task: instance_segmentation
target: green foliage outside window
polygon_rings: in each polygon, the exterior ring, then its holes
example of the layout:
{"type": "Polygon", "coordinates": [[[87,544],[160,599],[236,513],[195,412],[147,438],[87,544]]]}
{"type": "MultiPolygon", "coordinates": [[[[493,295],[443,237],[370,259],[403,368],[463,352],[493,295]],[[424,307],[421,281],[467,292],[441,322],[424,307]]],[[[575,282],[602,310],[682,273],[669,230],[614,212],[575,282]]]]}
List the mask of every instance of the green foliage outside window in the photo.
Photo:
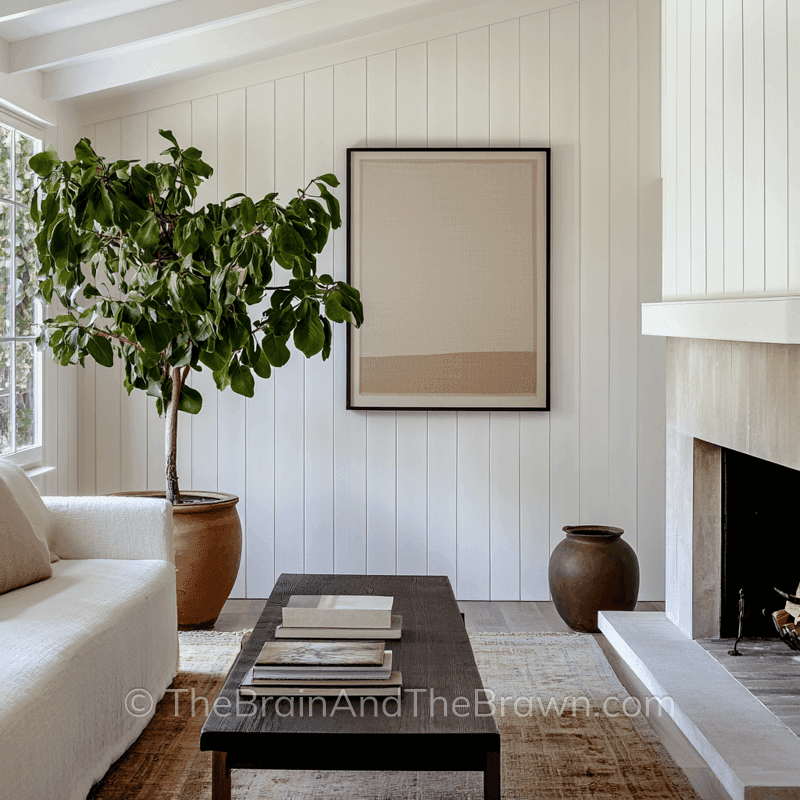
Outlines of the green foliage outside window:
{"type": "Polygon", "coordinates": [[[0,453],[7,453],[36,444],[36,352],[33,342],[37,311],[35,299],[37,263],[34,239],[36,230],[28,208],[38,179],[28,163],[41,147],[39,141],[0,124],[0,338],[0,453]]]}

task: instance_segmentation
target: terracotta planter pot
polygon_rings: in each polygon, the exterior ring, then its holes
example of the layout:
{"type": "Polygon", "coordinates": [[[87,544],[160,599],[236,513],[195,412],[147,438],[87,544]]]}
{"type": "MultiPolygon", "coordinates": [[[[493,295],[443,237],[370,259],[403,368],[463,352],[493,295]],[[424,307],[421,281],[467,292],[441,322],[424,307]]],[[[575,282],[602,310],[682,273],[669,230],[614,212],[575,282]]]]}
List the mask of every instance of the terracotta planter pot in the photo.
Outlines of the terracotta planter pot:
{"type": "Polygon", "coordinates": [[[554,549],[549,562],[549,587],[554,604],[561,618],[574,630],[584,632],[598,632],[597,621],[598,611],[611,610],[633,611],[637,602],[639,586],[639,565],[636,555],[630,546],[620,538],[624,532],[620,528],[584,525],[563,527],[567,537],[554,549]]]}
{"type": "MultiPolygon", "coordinates": [[[[187,630],[212,628],[229,596],[239,570],[242,542],[241,524],[236,507],[239,498],[232,494],[213,492],[181,492],[182,498],[191,499],[191,503],[181,504],[173,507],[175,557],[177,572],[178,629],[187,630]]],[[[118,493],[124,495],[165,498],[164,491],[118,493]]]]}

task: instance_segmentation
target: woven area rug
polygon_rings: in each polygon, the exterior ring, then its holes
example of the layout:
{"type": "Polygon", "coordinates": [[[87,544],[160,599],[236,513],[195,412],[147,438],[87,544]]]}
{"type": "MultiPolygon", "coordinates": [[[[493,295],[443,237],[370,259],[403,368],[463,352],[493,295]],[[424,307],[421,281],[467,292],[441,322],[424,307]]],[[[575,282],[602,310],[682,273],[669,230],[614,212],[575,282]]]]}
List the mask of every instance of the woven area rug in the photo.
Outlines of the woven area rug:
{"type": "MultiPolygon", "coordinates": [[[[470,634],[472,645],[485,686],[500,696],[520,698],[506,701],[503,716],[498,698],[495,715],[502,738],[502,791],[504,800],[577,800],[585,797],[600,800],[696,800],[696,795],[631,700],[623,707],[627,695],[592,636],[576,634],[470,634]]],[[[203,703],[197,702],[193,717],[188,699],[193,688],[196,697],[214,698],[239,648],[242,633],[181,633],[181,669],[171,688],[190,690],[177,695],[169,691],[143,734],[90,793],[89,800],[210,800],[210,754],[198,751],[199,734],[204,720],[203,703]],[[175,696],[179,696],[179,715],[175,715],[175,696]]],[[[480,800],[483,796],[482,773],[390,773],[298,771],[233,771],[233,797],[239,800],[480,800]]]]}

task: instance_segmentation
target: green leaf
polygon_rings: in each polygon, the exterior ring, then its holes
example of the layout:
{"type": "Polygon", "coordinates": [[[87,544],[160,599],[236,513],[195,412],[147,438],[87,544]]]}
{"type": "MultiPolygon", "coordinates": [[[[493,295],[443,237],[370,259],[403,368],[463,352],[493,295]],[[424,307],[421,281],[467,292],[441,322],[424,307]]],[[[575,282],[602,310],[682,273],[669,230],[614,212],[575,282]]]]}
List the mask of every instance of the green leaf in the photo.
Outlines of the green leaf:
{"type": "Polygon", "coordinates": [[[248,197],[244,197],[239,205],[242,225],[245,230],[249,232],[254,228],[256,221],[256,210],[253,201],[248,197]]]}
{"type": "Polygon", "coordinates": [[[310,357],[321,351],[325,342],[324,331],[323,326],[318,315],[314,313],[310,313],[299,322],[294,332],[293,338],[294,342],[298,349],[308,357],[310,357]]]}
{"type": "Polygon", "coordinates": [[[328,208],[331,219],[331,224],[334,229],[338,229],[341,225],[340,207],[338,201],[328,190],[323,183],[316,183],[321,195],[325,201],[328,208]]]}
{"type": "Polygon", "coordinates": [[[168,345],[171,339],[171,330],[169,324],[164,322],[158,323],[152,321],[143,315],[135,325],[135,329],[138,342],[146,351],[157,353],[162,352],[168,345]]]}
{"type": "Polygon", "coordinates": [[[113,364],[113,351],[109,338],[97,335],[92,335],[87,342],[87,348],[90,354],[99,365],[110,368],[113,364]]]}
{"type": "Polygon", "coordinates": [[[76,145],[74,149],[76,158],[81,161],[96,161],[98,157],[92,148],[90,140],[84,136],[76,145]]]}
{"type": "Polygon", "coordinates": [[[322,181],[334,188],[339,186],[339,181],[336,176],[330,173],[319,176],[316,180],[322,181]]]}
{"type": "Polygon", "coordinates": [[[160,233],[157,219],[153,213],[148,213],[146,220],[134,233],[134,240],[140,247],[146,250],[151,250],[158,246],[160,239],[160,233]]]}
{"type": "Polygon", "coordinates": [[[285,223],[278,226],[275,230],[275,246],[281,251],[290,255],[297,256],[303,254],[305,249],[304,241],[291,224],[285,223]]]}
{"type": "Polygon", "coordinates": [[[341,303],[342,297],[341,293],[337,291],[333,291],[327,297],[325,301],[325,311],[326,315],[331,321],[341,323],[350,322],[351,317],[350,312],[343,307],[341,303]]]}
{"type": "Polygon", "coordinates": [[[171,130],[158,129],[158,133],[164,138],[171,142],[175,147],[179,147],[178,143],[176,139],[171,130]]]}
{"type": "Polygon", "coordinates": [[[202,397],[198,391],[184,384],[182,387],[178,405],[178,410],[191,414],[198,414],[202,407],[202,397]]]}
{"type": "Polygon", "coordinates": [[[271,374],[271,366],[266,354],[262,347],[257,347],[254,362],[252,365],[253,369],[257,376],[264,379],[268,379],[271,374]]]}
{"type": "Polygon", "coordinates": [[[286,346],[289,336],[276,336],[274,332],[267,330],[265,333],[261,343],[262,350],[266,356],[271,365],[278,368],[284,366],[288,361],[290,357],[290,351],[286,346]]]}
{"type": "Polygon", "coordinates": [[[53,171],[61,162],[54,150],[46,150],[32,156],[29,160],[29,165],[34,172],[41,177],[48,177],[53,171]]]}
{"type": "Polygon", "coordinates": [[[231,388],[238,394],[251,398],[254,396],[254,390],[255,384],[253,376],[248,367],[242,366],[235,358],[228,367],[228,372],[231,388]]]}

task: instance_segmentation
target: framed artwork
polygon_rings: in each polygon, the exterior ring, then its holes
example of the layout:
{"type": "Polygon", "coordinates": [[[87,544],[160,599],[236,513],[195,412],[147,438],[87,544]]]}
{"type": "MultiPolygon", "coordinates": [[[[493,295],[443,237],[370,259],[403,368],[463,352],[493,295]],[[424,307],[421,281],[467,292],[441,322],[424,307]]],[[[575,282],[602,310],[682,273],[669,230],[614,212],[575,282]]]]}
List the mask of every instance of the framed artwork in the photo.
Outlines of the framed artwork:
{"type": "Polygon", "coordinates": [[[549,148],[480,149],[354,148],[348,150],[347,179],[348,281],[362,293],[365,320],[360,330],[348,326],[347,408],[355,409],[400,409],[549,410],[549,148]]]}

